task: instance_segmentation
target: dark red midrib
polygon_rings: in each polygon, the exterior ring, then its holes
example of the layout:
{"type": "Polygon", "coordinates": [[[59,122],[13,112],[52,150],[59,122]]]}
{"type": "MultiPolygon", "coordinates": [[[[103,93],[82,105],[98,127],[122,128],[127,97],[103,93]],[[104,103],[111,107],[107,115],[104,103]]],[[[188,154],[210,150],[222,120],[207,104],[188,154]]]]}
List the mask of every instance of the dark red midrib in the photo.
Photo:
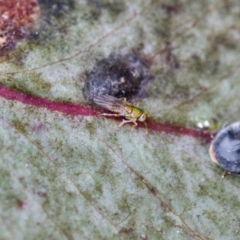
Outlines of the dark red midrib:
{"type": "Polygon", "coordinates": [[[14,100],[25,104],[34,106],[41,107],[48,109],[51,111],[57,111],[70,115],[77,116],[75,115],[90,116],[95,116],[98,114],[92,109],[84,106],[73,104],[57,102],[43,98],[38,97],[24,94],[19,92],[15,90],[11,90],[5,87],[1,86],[0,87],[0,96],[8,100],[14,100]]]}
{"type": "MultiPolygon", "coordinates": [[[[4,98],[8,100],[14,100],[28,105],[46,108],[51,111],[57,111],[66,114],[74,116],[78,115],[85,116],[96,116],[99,114],[95,110],[89,107],[84,106],[80,105],[65,103],[58,102],[39,97],[33,96],[18,92],[19,91],[9,89],[3,86],[0,86],[0,97],[4,98]]],[[[157,132],[163,132],[171,134],[177,134],[195,137],[196,138],[200,138],[207,142],[211,141],[212,137],[213,137],[211,132],[204,132],[197,129],[192,129],[170,124],[164,124],[157,122],[152,119],[147,119],[147,128],[150,130],[157,132]]],[[[144,124],[139,124],[139,127],[144,128],[146,127],[144,124]]]]}
{"type": "Polygon", "coordinates": [[[147,123],[147,127],[153,131],[159,132],[163,132],[171,134],[177,134],[195,137],[195,138],[199,138],[205,141],[205,142],[209,142],[213,139],[214,135],[212,132],[207,131],[203,131],[199,129],[188,128],[181,126],[170,124],[166,123],[166,124],[159,123],[151,119],[149,119],[147,123]]]}

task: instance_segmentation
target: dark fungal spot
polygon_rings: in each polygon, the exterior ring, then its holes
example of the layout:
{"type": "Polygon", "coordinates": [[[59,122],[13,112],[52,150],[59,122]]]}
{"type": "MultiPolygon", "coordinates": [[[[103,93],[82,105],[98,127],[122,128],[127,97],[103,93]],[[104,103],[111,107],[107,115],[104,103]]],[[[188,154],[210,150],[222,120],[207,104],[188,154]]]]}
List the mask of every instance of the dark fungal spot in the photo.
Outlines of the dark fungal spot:
{"type": "Polygon", "coordinates": [[[222,168],[228,172],[236,174],[240,174],[240,122],[236,122],[224,128],[217,134],[212,143],[212,148],[214,155],[215,159],[222,168]]]}
{"type": "Polygon", "coordinates": [[[67,29],[71,26],[76,23],[76,22],[72,13],[75,8],[75,0],[38,0],[39,5],[41,10],[41,18],[38,25],[37,29],[31,32],[29,38],[36,44],[47,45],[52,44],[50,40],[53,38],[56,38],[56,33],[67,34],[67,29]]]}
{"type": "Polygon", "coordinates": [[[149,61],[143,56],[132,53],[126,55],[112,54],[108,58],[102,59],[96,63],[95,67],[87,74],[87,78],[85,84],[83,88],[83,92],[85,99],[91,101],[95,96],[102,95],[110,95],[119,98],[124,97],[132,101],[137,101],[145,96],[149,85],[153,81],[153,76],[150,72],[151,61],[149,61]]]}

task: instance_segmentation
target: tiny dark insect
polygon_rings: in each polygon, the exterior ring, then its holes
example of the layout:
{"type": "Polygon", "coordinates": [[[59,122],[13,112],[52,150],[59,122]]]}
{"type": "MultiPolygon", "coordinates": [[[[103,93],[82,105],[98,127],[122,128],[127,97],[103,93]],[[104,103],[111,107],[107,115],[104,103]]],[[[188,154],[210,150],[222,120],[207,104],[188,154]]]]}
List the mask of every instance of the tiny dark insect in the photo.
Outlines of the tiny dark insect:
{"type": "Polygon", "coordinates": [[[218,164],[225,170],[222,176],[223,178],[229,173],[236,174],[240,174],[240,122],[236,122],[229,125],[228,125],[219,131],[213,140],[209,149],[209,153],[213,161],[218,164]]]}
{"type": "Polygon", "coordinates": [[[137,121],[143,122],[145,121],[147,117],[147,113],[143,110],[139,108],[134,106],[130,103],[126,101],[126,98],[116,98],[112,96],[106,95],[99,95],[101,96],[97,96],[93,99],[96,104],[100,106],[113,112],[115,112],[113,114],[109,113],[104,113],[101,115],[108,116],[113,116],[117,117],[122,116],[129,120],[123,120],[119,125],[119,127],[126,123],[134,123],[135,126],[137,126],[137,121]]]}

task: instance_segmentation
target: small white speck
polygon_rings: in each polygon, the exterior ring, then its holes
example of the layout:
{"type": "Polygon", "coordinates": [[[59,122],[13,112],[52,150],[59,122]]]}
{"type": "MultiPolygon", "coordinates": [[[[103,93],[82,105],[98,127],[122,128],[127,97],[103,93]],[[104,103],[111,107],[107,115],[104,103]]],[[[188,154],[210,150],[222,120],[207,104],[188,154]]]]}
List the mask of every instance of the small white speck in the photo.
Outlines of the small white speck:
{"type": "Polygon", "coordinates": [[[125,78],[123,77],[121,77],[120,80],[121,83],[124,83],[125,82],[125,78]]]}
{"type": "Polygon", "coordinates": [[[207,127],[211,126],[210,125],[209,121],[205,120],[204,122],[204,126],[207,127]]]}
{"type": "Polygon", "coordinates": [[[202,122],[198,122],[197,125],[199,128],[205,128],[210,126],[210,124],[208,120],[206,120],[202,122]]]}
{"type": "Polygon", "coordinates": [[[8,19],[10,17],[8,15],[4,14],[3,14],[0,16],[4,19],[8,19]]]}
{"type": "Polygon", "coordinates": [[[146,235],[145,234],[141,234],[141,238],[144,239],[146,239],[146,235]]]}

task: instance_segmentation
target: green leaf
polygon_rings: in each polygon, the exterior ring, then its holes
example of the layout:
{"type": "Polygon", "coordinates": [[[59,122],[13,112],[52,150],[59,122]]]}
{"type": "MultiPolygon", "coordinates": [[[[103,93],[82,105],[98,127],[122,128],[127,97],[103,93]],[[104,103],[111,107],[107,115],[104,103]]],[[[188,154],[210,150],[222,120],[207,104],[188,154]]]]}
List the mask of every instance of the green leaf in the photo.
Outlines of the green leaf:
{"type": "Polygon", "coordinates": [[[223,170],[211,161],[208,153],[209,143],[204,136],[212,133],[224,125],[239,120],[239,17],[240,11],[238,1],[182,1],[177,4],[173,1],[117,1],[105,1],[52,1],[48,8],[42,3],[42,10],[37,29],[39,38],[29,38],[18,43],[17,48],[1,56],[0,73],[1,90],[0,95],[1,114],[0,119],[0,217],[0,239],[238,239],[240,215],[239,208],[240,195],[238,189],[239,177],[230,175],[222,181],[221,175],[223,170]],[[112,53],[123,54],[135,52],[152,60],[151,71],[154,78],[140,106],[148,112],[150,120],[148,134],[145,127],[134,129],[129,123],[118,129],[118,122],[95,113],[94,107],[84,99],[82,91],[88,73],[93,68],[98,60],[106,58],[112,53]],[[168,127],[169,131],[156,131],[155,125],[168,127]],[[196,134],[187,134],[185,130],[190,129],[196,134]]]}

